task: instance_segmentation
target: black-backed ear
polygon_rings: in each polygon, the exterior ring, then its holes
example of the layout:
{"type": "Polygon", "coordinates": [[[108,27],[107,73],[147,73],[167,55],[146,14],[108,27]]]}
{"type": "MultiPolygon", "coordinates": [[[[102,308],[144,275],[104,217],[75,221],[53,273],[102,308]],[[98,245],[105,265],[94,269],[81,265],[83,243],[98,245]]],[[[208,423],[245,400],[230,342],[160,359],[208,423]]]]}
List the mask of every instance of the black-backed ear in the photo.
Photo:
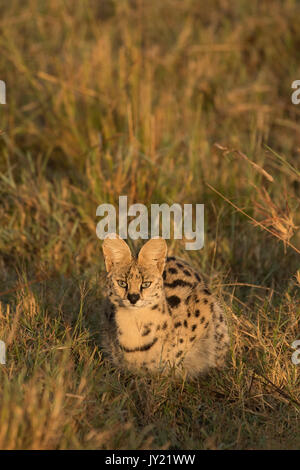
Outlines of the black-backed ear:
{"type": "Polygon", "coordinates": [[[141,249],[138,256],[138,264],[143,265],[156,266],[161,275],[163,273],[167,251],[167,244],[163,238],[153,238],[146,243],[141,249]]]}
{"type": "Polygon", "coordinates": [[[104,256],[106,268],[107,272],[111,271],[113,265],[121,264],[125,264],[131,262],[132,258],[131,252],[129,247],[124,240],[120,238],[117,234],[108,234],[103,242],[102,248],[104,256]]]}

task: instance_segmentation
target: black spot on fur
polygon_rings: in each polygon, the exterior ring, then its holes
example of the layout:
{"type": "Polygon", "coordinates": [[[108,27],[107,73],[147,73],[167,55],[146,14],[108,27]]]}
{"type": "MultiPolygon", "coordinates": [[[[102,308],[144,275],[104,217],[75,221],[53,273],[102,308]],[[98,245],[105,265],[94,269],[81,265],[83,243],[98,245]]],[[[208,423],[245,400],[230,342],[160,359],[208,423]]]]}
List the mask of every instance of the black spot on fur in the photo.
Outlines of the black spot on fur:
{"type": "Polygon", "coordinates": [[[164,322],[162,325],[162,329],[165,330],[167,327],[167,322],[164,322]]]}
{"type": "Polygon", "coordinates": [[[169,270],[169,272],[173,274],[177,274],[178,273],[177,269],[170,267],[169,270]]]}
{"type": "Polygon", "coordinates": [[[181,343],[185,342],[184,341],[183,338],[180,338],[179,341],[181,343]]]}
{"type": "Polygon", "coordinates": [[[146,327],[141,336],[143,336],[143,337],[148,335],[151,331],[151,329],[147,327],[146,327]]]}
{"type": "Polygon", "coordinates": [[[191,274],[187,269],[185,269],[183,270],[183,271],[185,275],[189,276],[190,278],[191,274]]]}
{"type": "Polygon", "coordinates": [[[188,326],[187,322],[188,321],[184,320],[184,327],[187,328],[188,326]]]}
{"type": "Polygon", "coordinates": [[[192,287],[192,284],[188,282],[181,279],[177,279],[170,283],[166,283],[164,284],[166,287],[175,288],[179,286],[182,287],[187,287],[185,286],[192,287]]]}
{"type": "Polygon", "coordinates": [[[201,324],[203,324],[205,320],[205,319],[204,315],[202,318],[201,316],[200,323],[201,324]]]}
{"type": "Polygon", "coordinates": [[[145,345],[135,348],[131,349],[127,348],[119,343],[120,345],[120,347],[124,352],[129,353],[144,351],[146,351],[152,348],[153,345],[157,342],[158,338],[156,336],[151,343],[146,343],[145,345]]]}
{"type": "Polygon", "coordinates": [[[196,336],[194,336],[190,338],[190,342],[193,342],[195,340],[196,336]]]}
{"type": "Polygon", "coordinates": [[[193,327],[191,328],[193,332],[197,327],[197,325],[195,324],[191,326],[193,327]]]}
{"type": "Polygon", "coordinates": [[[199,312],[198,308],[195,312],[195,317],[198,318],[200,314],[200,310],[199,312]]]}
{"type": "Polygon", "coordinates": [[[203,290],[203,291],[205,294],[210,296],[211,294],[211,292],[206,288],[204,289],[203,290]]]}
{"type": "Polygon", "coordinates": [[[182,355],[183,351],[178,351],[176,355],[176,358],[180,357],[182,355]]]}
{"type": "Polygon", "coordinates": [[[167,261],[174,261],[176,258],[173,256],[169,257],[167,257],[167,261]]]}
{"type": "Polygon", "coordinates": [[[179,321],[175,323],[174,326],[176,328],[180,327],[180,326],[183,324],[179,321]]]}
{"type": "Polygon", "coordinates": [[[177,306],[179,305],[181,301],[179,297],[174,295],[173,296],[167,297],[167,301],[169,305],[173,308],[179,307],[177,306]]]}
{"type": "Polygon", "coordinates": [[[201,282],[201,279],[199,275],[197,274],[199,273],[195,273],[195,276],[198,282],[201,282]]]}
{"type": "Polygon", "coordinates": [[[158,304],[156,304],[150,308],[152,309],[150,310],[154,310],[158,308],[158,304]]]}
{"type": "Polygon", "coordinates": [[[166,272],[164,269],[163,274],[162,276],[164,281],[166,278],[166,272]]]}
{"type": "Polygon", "coordinates": [[[178,262],[176,263],[179,268],[183,268],[184,266],[180,263],[178,262]]]}
{"type": "Polygon", "coordinates": [[[209,324],[209,321],[207,321],[204,326],[205,330],[208,326],[209,324]]]}
{"type": "Polygon", "coordinates": [[[208,303],[208,299],[205,298],[204,300],[204,304],[207,304],[208,303]]]}
{"type": "Polygon", "coordinates": [[[186,306],[189,302],[191,298],[191,295],[188,295],[185,301],[186,306]]]}

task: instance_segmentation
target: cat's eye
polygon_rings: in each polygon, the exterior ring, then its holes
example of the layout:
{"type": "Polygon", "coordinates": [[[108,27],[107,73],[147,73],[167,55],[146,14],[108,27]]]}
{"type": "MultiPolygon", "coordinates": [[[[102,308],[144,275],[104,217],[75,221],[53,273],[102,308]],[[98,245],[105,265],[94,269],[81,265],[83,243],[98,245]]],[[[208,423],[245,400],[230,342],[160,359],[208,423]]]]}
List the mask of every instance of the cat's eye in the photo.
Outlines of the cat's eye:
{"type": "Polygon", "coordinates": [[[141,286],[143,289],[146,288],[150,287],[151,283],[150,281],[146,281],[148,282],[143,282],[141,285],[141,286]]]}
{"type": "Polygon", "coordinates": [[[127,283],[126,282],[122,280],[119,280],[117,281],[119,286],[123,288],[126,288],[127,287],[127,283]]]}

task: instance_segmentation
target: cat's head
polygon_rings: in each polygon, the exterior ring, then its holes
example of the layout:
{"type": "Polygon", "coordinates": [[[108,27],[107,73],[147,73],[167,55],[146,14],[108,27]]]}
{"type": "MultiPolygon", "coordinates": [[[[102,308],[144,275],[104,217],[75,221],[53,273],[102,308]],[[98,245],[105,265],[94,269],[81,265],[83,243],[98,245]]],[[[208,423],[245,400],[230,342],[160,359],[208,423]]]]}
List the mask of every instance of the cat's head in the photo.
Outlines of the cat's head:
{"type": "Polygon", "coordinates": [[[133,257],[129,247],[124,240],[115,234],[109,234],[105,239],[102,246],[109,282],[109,289],[108,294],[110,299],[114,304],[125,307],[138,308],[154,305],[158,303],[163,293],[163,282],[162,275],[164,268],[167,251],[167,246],[165,240],[161,238],[154,238],[148,241],[141,249],[137,258],[133,257]]]}

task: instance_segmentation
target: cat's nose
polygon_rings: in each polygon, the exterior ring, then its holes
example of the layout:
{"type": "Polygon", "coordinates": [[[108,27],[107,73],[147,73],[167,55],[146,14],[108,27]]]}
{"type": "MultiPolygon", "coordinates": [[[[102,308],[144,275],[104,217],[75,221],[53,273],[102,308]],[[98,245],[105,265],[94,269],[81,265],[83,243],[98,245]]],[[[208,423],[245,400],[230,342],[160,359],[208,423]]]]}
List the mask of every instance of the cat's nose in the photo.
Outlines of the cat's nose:
{"type": "Polygon", "coordinates": [[[127,296],[128,300],[133,304],[134,304],[139,300],[140,296],[140,295],[135,293],[131,294],[129,293],[127,296]]]}

